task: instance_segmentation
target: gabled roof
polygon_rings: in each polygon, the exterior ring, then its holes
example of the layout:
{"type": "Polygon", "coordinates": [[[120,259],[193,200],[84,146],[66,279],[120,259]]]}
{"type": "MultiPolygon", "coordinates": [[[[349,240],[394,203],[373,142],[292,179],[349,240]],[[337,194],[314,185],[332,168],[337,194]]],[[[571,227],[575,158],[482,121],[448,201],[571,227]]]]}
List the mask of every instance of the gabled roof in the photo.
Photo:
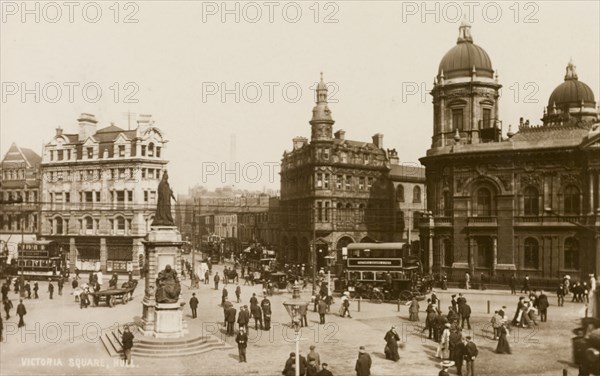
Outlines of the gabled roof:
{"type": "Polygon", "coordinates": [[[41,157],[37,153],[30,149],[26,148],[20,148],[13,142],[2,160],[2,164],[6,163],[26,161],[29,165],[33,167],[37,167],[41,162],[41,157]]]}

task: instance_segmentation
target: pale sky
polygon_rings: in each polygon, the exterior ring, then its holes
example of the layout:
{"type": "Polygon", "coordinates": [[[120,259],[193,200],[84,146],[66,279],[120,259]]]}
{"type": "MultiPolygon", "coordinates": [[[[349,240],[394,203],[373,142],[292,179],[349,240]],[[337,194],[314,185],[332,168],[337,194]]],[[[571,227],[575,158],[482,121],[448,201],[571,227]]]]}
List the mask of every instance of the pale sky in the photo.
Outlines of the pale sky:
{"type": "MultiPolygon", "coordinates": [[[[95,114],[101,128],[113,123],[127,129],[127,112],[151,115],[170,141],[165,152],[172,187],[181,194],[197,183],[213,188],[225,184],[220,174],[209,176],[201,171],[236,160],[243,166],[236,187],[248,189],[279,189],[279,178],[269,179],[269,165],[280,162],[284,150],[291,150],[293,136],[311,137],[309,121],[315,97],[311,89],[319,79],[319,71],[337,92],[329,106],[335,121],[334,130],[345,129],[347,139],[369,141],[374,133],[384,133],[384,147],[397,149],[403,163],[417,163],[431,144],[433,110],[429,94],[442,56],[455,45],[462,13],[468,16],[469,2],[426,2],[429,13],[424,13],[423,2],[364,1],[255,3],[226,2],[232,14],[225,14],[221,2],[165,1],[121,2],[118,13],[112,2],[75,2],[71,23],[67,6],[54,9],[35,2],[26,3],[33,14],[23,14],[22,2],[3,1],[0,43],[2,94],[0,117],[0,152],[3,156],[12,141],[41,153],[41,145],[53,136],[58,125],[68,133],[77,133],[77,118],[82,111],[95,114]],[[40,85],[38,104],[33,93],[21,98],[22,87],[35,91],[35,83],[40,85]],[[239,104],[233,93],[221,98],[221,86],[233,92],[239,82],[239,104]],[[255,182],[256,166],[261,166],[262,179],[255,182]],[[229,150],[233,134],[236,141],[235,156],[229,150]],[[94,86],[103,91],[96,104],[94,86]],[[127,93],[139,103],[125,103],[127,93]],[[82,93],[83,85],[90,87],[87,99],[82,93]],[[69,98],[69,85],[75,85],[73,99],[69,98]],[[93,24],[98,8],[103,12],[93,24]],[[138,23],[124,23],[126,16],[138,23]],[[302,91],[294,104],[297,87],[302,91]],[[61,88],[62,96],[57,97],[56,87],[61,88]],[[256,98],[257,86],[263,95],[256,98]],[[287,84],[287,97],[281,92],[287,84]]],[[[563,81],[566,65],[572,57],[580,80],[590,85],[597,99],[600,94],[600,1],[551,1],[523,2],[501,1],[497,2],[475,2],[471,18],[473,41],[487,51],[503,87],[500,110],[505,132],[522,117],[538,124],[551,91],[563,81]]]]}

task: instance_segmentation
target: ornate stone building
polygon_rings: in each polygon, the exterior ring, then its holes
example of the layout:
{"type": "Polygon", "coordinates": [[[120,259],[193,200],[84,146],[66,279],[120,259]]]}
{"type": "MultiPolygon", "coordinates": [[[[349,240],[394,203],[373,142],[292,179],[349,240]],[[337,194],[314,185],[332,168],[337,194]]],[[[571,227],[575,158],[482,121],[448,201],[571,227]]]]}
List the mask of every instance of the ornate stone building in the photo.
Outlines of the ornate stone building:
{"type": "Polygon", "coordinates": [[[97,121],[94,115],[82,114],[79,119],[79,133],[67,134],[58,128],[53,139],[44,146],[41,169],[43,178],[42,187],[42,229],[41,234],[44,238],[57,240],[70,250],[70,267],[82,270],[100,270],[108,272],[138,271],[143,254],[143,240],[149,230],[156,209],[157,187],[167,164],[164,152],[166,141],[161,131],[157,128],[149,115],[139,116],[136,129],[124,130],[112,124],[106,128],[97,129],[97,121]]]}
{"type": "Polygon", "coordinates": [[[31,149],[22,148],[13,143],[8,150],[0,163],[0,255],[4,254],[16,257],[18,244],[22,238],[27,241],[35,239],[39,235],[40,201],[39,197],[40,185],[40,167],[41,157],[31,149]]]}
{"type": "Polygon", "coordinates": [[[599,214],[600,128],[598,111],[592,90],[578,78],[574,65],[569,62],[564,80],[551,94],[540,125],[534,126],[521,120],[515,133],[509,124],[507,138],[501,138],[502,123],[499,119],[498,102],[500,85],[488,54],[473,42],[468,24],[460,27],[458,42],[442,59],[432,92],[434,113],[432,146],[421,160],[426,167],[429,218],[422,220],[421,239],[431,271],[445,271],[454,278],[463,278],[466,270],[478,277],[482,272],[502,280],[515,272],[519,276],[529,275],[535,278],[559,278],[566,274],[583,276],[593,272],[600,272],[600,218],[599,214]]]}
{"type": "MultiPolygon", "coordinates": [[[[278,249],[282,250],[287,261],[312,264],[311,248],[314,241],[318,266],[322,267],[330,250],[339,250],[351,242],[384,241],[401,241],[405,221],[398,220],[396,215],[404,206],[405,200],[395,199],[396,188],[403,180],[402,169],[392,169],[393,164],[398,167],[399,161],[396,150],[384,149],[382,134],[376,133],[370,142],[346,140],[344,130],[339,130],[333,134],[333,121],[327,100],[327,88],[322,78],[316,89],[317,102],[314,108],[311,121],[311,140],[301,137],[293,138],[293,151],[284,153],[281,168],[281,195],[279,205],[280,220],[278,249]],[[394,180],[391,175],[392,171],[400,172],[394,180]]],[[[417,172],[405,180],[412,191],[406,195],[412,198],[412,193],[417,192],[419,196],[416,202],[425,208],[424,177],[418,178],[417,172]],[[413,183],[421,186],[412,190],[413,183]]]]}

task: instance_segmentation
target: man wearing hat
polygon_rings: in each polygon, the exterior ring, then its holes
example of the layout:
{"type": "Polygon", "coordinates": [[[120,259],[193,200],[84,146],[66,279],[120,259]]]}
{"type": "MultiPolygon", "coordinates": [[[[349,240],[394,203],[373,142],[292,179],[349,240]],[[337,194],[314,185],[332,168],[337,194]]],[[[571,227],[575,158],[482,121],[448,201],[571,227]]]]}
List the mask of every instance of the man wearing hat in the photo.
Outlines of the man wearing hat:
{"type": "Polygon", "coordinates": [[[477,356],[478,356],[478,349],[476,345],[472,340],[470,336],[466,336],[466,342],[465,346],[466,350],[466,354],[465,357],[467,369],[467,376],[475,376],[474,364],[477,356]]]}
{"type": "Polygon", "coordinates": [[[438,374],[438,376],[449,376],[449,374],[448,369],[455,364],[453,361],[445,360],[444,361],[440,363],[442,369],[438,374]]]}
{"type": "Polygon", "coordinates": [[[355,366],[356,376],[370,376],[370,370],[372,362],[370,355],[366,351],[364,346],[360,346],[358,358],[355,366]]]}
{"type": "Polygon", "coordinates": [[[236,340],[238,346],[239,358],[239,362],[247,362],[246,357],[246,353],[248,338],[244,327],[242,326],[241,326],[237,335],[236,340]]]}
{"type": "Polygon", "coordinates": [[[328,364],[326,363],[322,363],[322,369],[317,374],[317,376],[333,376],[333,374],[328,369],[328,364]]]}

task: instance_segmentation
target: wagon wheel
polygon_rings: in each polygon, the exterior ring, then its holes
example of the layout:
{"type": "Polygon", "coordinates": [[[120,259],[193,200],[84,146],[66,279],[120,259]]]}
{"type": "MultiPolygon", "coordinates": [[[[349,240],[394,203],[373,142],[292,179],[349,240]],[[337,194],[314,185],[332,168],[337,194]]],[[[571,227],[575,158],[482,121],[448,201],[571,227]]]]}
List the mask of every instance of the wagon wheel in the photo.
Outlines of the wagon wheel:
{"type": "Polygon", "coordinates": [[[122,300],[123,304],[127,304],[127,303],[129,300],[129,293],[125,293],[122,298],[122,300]]]}
{"type": "Polygon", "coordinates": [[[113,307],[116,303],[116,299],[115,297],[111,295],[112,296],[108,297],[108,305],[109,307],[113,307]]]}
{"type": "Polygon", "coordinates": [[[412,300],[413,296],[412,292],[408,290],[405,290],[400,293],[399,297],[401,301],[408,301],[412,300]]]}

